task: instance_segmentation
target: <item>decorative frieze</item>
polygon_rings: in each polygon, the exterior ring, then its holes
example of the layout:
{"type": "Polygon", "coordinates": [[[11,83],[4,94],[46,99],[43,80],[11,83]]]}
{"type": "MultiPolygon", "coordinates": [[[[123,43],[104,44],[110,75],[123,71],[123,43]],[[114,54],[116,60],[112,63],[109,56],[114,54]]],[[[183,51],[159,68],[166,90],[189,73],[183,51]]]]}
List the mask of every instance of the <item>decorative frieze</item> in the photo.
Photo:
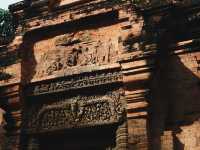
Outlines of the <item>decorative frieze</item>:
{"type": "Polygon", "coordinates": [[[83,88],[96,86],[101,85],[116,83],[118,83],[122,82],[122,73],[120,72],[109,72],[103,73],[105,72],[99,73],[94,73],[96,74],[92,73],[88,75],[81,75],[62,78],[56,81],[52,81],[47,83],[37,83],[37,85],[32,86],[28,87],[28,92],[27,94],[31,96],[31,95],[34,96],[52,93],[61,92],[75,89],[79,89],[83,88]]]}
{"type": "Polygon", "coordinates": [[[68,98],[59,97],[57,101],[51,102],[35,105],[30,107],[27,113],[27,121],[25,125],[25,132],[31,133],[38,132],[36,133],[47,132],[57,130],[73,128],[78,128],[94,126],[101,125],[117,123],[123,120],[124,115],[125,111],[125,105],[123,104],[121,90],[109,92],[103,95],[95,95],[89,96],[79,95],[74,97],[68,98]]]}

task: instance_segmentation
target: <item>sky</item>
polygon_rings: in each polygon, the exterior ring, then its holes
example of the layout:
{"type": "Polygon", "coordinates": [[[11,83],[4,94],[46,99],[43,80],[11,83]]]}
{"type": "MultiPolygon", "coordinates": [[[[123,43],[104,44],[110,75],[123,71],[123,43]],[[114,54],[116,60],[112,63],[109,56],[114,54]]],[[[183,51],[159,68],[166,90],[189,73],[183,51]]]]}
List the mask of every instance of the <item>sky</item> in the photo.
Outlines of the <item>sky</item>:
{"type": "Polygon", "coordinates": [[[16,2],[20,1],[22,0],[0,0],[0,8],[4,9],[8,9],[8,5],[9,5],[16,2]]]}

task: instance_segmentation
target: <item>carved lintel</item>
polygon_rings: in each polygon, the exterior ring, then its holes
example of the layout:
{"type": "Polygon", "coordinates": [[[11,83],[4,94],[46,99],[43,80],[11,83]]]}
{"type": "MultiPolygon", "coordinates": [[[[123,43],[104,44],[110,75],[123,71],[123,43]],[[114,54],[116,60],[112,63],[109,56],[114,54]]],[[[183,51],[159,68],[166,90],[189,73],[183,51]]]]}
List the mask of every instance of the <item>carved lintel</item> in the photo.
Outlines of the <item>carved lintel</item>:
{"type": "Polygon", "coordinates": [[[65,129],[80,128],[96,126],[103,125],[113,124],[121,122],[124,118],[125,111],[125,107],[124,103],[120,100],[121,94],[119,91],[115,91],[99,96],[82,96],[80,95],[75,97],[64,99],[59,100],[51,103],[32,106],[28,109],[25,126],[24,128],[26,133],[39,133],[65,129]]]}

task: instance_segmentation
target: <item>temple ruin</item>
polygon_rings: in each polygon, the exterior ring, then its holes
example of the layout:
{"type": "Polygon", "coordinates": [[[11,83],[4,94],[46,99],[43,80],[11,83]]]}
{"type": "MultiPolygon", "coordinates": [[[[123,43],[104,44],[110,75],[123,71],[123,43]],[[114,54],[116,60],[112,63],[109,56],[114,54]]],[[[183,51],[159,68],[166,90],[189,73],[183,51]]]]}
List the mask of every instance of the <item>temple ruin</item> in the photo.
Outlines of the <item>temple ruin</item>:
{"type": "Polygon", "coordinates": [[[200,32],[199,28],[200,22],[200,2],[188,1],[175,1],[164,0],[162,4],[155,1],[119,0],[61,0],[55,1],[41,0],[25,0],[8,6],[16,24],[15,37],[9,42],[0,44],[0,107],[6,112],[4,116],[5,122],[6,150],[148,150],[200,150],[200,144],[200,71],[200,42],[199,38],[200,32]]]}

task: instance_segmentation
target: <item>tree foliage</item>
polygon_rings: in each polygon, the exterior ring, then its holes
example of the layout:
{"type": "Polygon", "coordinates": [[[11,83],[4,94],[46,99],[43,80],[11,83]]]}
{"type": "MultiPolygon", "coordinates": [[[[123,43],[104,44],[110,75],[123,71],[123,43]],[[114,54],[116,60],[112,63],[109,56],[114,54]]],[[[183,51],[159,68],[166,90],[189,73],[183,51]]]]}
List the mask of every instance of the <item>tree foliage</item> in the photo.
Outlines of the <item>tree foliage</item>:
{"type": "Polygon", "coordinates": [[[13,18],[10,12],[6,10],[0,9],[0,45],[3,44],[5,44],[11,41],[14,36],[15,31],[13,22],[13,18]]]}

